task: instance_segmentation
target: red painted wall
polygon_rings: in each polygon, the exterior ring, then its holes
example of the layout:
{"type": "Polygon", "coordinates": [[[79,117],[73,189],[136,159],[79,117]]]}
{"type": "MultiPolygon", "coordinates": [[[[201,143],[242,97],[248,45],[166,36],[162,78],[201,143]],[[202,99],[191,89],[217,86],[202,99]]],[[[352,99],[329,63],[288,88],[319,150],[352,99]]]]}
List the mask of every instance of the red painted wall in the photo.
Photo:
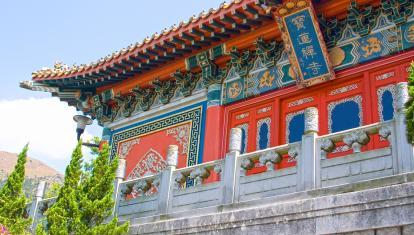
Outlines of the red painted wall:
{"type": "MultiPolygon", "coordinates": [[[[150,156],[146,153],[153,152],[153,158],[157,159],[157,154],[159,154],[165,162],[167,154],[167,149],[169,145],[178,145],[178,164],[177,168],[187,167],[188,145],[191,123],[189,122],[145,135],[124,141],[119,144],[118,151],[118,155],[126,158],[126,178],[130,175],[134,168],[140,163],[142,169],[146,167],[141,164],[151,165],[151,160],[145,161],[141,161],[146,157],[150,156]],[[123,144],[129,144],[130,148],[124,147],[124,149],[129,151],[123,151],[123,144]],[[188,132],[184,131],[188,129],[188,132]],[[187,141],[187,148],[186,146],[187,141]]],[[[154,168],[151,173],[157,173],[154,168]]]]}
{"type": "MultiPolygon", "coordinates": [[[[239,102],[226,106],[224,111],[225,119],[225,134],[223,140],[223,156],[227,150],[228,137],[230,129],[244,123],[249,123],[248,152],[256,151],[255,141],[256,135],[255,122],[265,114],[257,115],[257,110],[264,106],[272,106],[272,111],[268,115],[272,118],[271,131],[271,146],[276,146],[286,143],[286,125],[285,118],[289,113],[304,109],[308,107],[317,107],[319,110],[319,122],[320,130],[319,135],[323,135],[328,134],[328,114],[327,107],[329,103],[357,95],[362,95],[363,119],[363,125],[374,123],[379,121],[376,90],[380,87],[404,81],[407,81],[409,64],[414,57],[414,51],[410,51],[369,63],[356,67],[337,72],[336,79],[313,87],[303,89],[299,89],[295,86],[289,87],[250,99],[246,101],[239,102]],[[346,92],[334,92],[334,90],[344,87],[352,84],[352,89],[346,92]],[[311,98],[311,102],[307,102],[294,106],[294,102],[303,98],[311,98]],[[242,113],[248,113],[248,117],[240,118],[242,113]],[[384,79],[380,76],[388,77],[384,79]]],[[[373,137],[376,139],[364,149],[383,147],[387,142],[380,141],[378,137],[373,137]]],[[[278,167],[285,167],[292,164],[283,163],[278,167]]]]}
{"type": "Polygon", "coordinates": [[[203,162],[207,162],[212,161],[223,158],[222,151],[222,141],[221,141],[223,134],[224,108],[221,106],[212,106],[207,108],[206,119],[206,125],[204,143],[203,162]]]}

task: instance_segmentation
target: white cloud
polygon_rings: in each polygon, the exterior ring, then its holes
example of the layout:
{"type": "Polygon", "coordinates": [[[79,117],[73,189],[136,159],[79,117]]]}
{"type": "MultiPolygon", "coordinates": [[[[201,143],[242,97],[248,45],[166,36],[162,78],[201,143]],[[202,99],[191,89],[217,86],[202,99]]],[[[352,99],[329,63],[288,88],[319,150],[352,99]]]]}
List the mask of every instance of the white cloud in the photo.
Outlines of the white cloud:
{"type": "MultiPolygon", "coordinates": [[[[36,158],[44,162],[62,172],[70,160],[71,153],[76,143],[76,123],[72,120],[73,115],[77,114],[76,109],[68,106],[65,102],[61,102],[58,98],[28,98],[30,99],[8,100],[0,100],[0,150],[11,152],[19,152],[26,143],[29,142],[29,156],[36,158]]],[[[83,135],[83,139],[92,137],[87,128],[83,135]]],[[[100,135],[99,128],[93,128],[97,133],[92,133],[95,135],[100,135]]],[[[87,150],[83,152],[87,154],[87,150]]]]}

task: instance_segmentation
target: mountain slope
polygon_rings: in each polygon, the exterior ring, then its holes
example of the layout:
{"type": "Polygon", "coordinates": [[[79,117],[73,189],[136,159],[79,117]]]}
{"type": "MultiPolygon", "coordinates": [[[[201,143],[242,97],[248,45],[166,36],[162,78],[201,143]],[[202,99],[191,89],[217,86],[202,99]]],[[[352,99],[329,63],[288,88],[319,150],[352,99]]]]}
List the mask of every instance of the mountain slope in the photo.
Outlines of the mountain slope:
{"type": "MultiPolygon", "coordinates": [[[[36,189],[37,184],[40,180],[44,180],[50,184],[53,182],[59,182],[59,183],[63,181],[63,175],[57,171],[38,160],[28,157],[25,167],[25,172],[26,178],[24,183],[24,187],[27,197],[31,197],[36,189]]],[[[17,154],[3,151],[0,151],[0,185],[2,185],[9,174],[12,172],[17,161],[17,154]]]]}

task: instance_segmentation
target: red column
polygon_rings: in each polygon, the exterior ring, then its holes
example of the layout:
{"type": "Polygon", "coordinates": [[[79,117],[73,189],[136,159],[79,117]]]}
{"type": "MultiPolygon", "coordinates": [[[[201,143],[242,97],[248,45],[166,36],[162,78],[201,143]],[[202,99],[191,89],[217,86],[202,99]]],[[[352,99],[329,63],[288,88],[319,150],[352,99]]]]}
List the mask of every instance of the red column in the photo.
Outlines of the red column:
{"type": "Polygon", "coordinates": [[[224,116],[224,107],[218,105],[207,107],[206,119],[205,134],[204,143],[203,162],[207,162],[212,161],[223,158],[223,156],[220,156],[222,147],[221,144],[223,138],[224,138],[223,134],[224,116]]]}

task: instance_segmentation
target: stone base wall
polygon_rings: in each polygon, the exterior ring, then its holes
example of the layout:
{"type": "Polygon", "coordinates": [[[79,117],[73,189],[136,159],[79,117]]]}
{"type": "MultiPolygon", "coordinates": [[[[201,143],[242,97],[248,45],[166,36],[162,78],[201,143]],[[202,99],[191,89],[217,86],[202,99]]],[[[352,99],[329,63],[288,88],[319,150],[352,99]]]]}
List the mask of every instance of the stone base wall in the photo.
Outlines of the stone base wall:
{"type": "Polygon", "coordinates": [[[414,174],[410,173],[350,184],[308,191],[259,200],[196,210],[154,218],[146,218],[131,221],[131,234],[260,234],[414,234],[414,174]]]}
{"type": "Polygon", "coordinates": [[[339,235],[410,235],[414,234],[414,224],[410,224],[410,225],[399,226],[393,227],[382,228],[360,231],[345,233],[339,233],[339,235]]]}

